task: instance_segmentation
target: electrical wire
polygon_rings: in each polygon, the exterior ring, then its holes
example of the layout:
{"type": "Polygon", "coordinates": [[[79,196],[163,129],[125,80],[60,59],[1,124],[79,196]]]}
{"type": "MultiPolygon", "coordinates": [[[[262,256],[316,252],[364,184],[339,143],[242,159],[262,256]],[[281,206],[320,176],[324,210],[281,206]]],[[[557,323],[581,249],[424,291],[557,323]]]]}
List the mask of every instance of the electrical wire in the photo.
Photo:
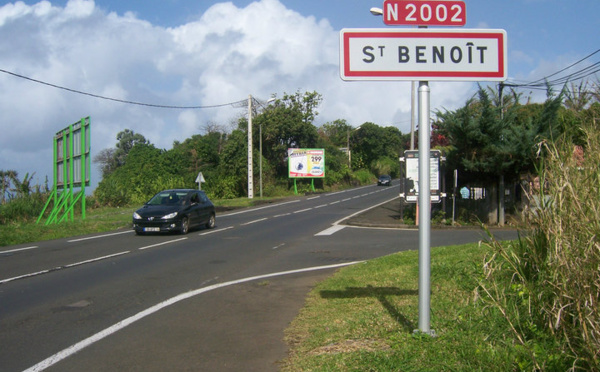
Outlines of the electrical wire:
{"type": "Polygon", "coordinates": [[[586,67],[565,76],[556,78],[552,80],[549,80],[550,78],[560,74],[585,61],[589,59],[600,52],[600,49],[597,50],[568,66],[554,73],[542,78],[530,82],[518,83],[515,81],[502,84],[508,87],[519,88],[546,90],[548,86],[556,86],[561,85],[563,86],[569,82],[577,81],[596,74],[600,72],[600,62],[596,62],[586,67]]]}
{"type": "Polygon", "coordinates": [[[33,82],[44,85],[74,93],[111,101],[127,104],[157,108],[168,109],[206,109],[237,105],[247,101],[246,99],[233,102],[213,105],[193,106],[184,106],[164,105],[145,103],[125,100],[103,96],[73,89],[35,79],[22,75],[2,69],[0,69],[0,72],[33,82]]]}

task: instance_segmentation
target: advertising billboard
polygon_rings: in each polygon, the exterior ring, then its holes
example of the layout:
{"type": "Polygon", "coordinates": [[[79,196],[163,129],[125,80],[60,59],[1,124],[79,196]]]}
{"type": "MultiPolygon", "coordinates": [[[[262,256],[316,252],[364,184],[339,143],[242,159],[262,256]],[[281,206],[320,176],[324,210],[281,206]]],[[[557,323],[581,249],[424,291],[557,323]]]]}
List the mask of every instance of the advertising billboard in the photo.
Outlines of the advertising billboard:
{"type": "Polygon", "coordinates": [[[289,178],[325,178],[325,153],[324,149],[310,149],[290,148],[288,151],[288,162],[289,178]]]}

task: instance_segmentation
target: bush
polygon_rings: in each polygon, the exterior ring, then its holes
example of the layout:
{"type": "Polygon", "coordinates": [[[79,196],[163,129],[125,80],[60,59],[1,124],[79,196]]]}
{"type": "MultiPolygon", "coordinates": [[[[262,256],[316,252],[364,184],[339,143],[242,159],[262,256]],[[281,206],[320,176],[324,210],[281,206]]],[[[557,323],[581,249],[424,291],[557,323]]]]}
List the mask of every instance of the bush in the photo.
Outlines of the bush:
{"type": "Polygon", "coordinates": [[[113,207],[121,207],[130,204],[131,199],[128,193],[127,188],[120,184],[115,178],[107,177],[100,182],[94,193],[94,197],[98,202],[101,205],[113,207]]]}
{"type": "Polygon", "coordinates": [[[373,174],[369,171],[365,169],[360,169],[358,170],[353,172],[353,178],[358,181],[358,184],[366,184],[373,183],[375,182],[375,178],[373,174]]]}
{"type": "Polygon", "coordinates": [[[543,149],[547,155],[540,173],[540,187],[534,188],[529,196],[533,206],[525,214],[524,218],[532,229],[515,242],[506,247],[494,241],[490,243],[496,252],[487,258],[485,266],[486,278],[481,284],[479,291],[484,300],[502,313],[521,346],[529,352],[530,359],[518,361],[521,369],[558,370],[600,370],[600,313],[599,309],[600,291],[600,177],[598,170],[600,159],[600,133],[590,128],[586,128],[587,144],[583,158],[574,156],[574,146],[569,140],[554,144],[544,143],[543,149]]]}
{"type": "Polygon", "coordinates": [[[11,221],[20,221],[22,222],[31,220],[37,218],[41,212],[44,206],[48,196],[46,193],[41,193],[35,192],[12,199],[4,204],[0,204],[0,224],[5,224],[11,221]]]}
{"type": "Polygon", "coordinates": [[[400,173],[400,164],[397,159],[393,159],[389,157],[382,157],[372,163],[371,168],[372,172],[376,175],[382,175],[386,174],[391,176],[392,178],[396,178],[400,173]]]}

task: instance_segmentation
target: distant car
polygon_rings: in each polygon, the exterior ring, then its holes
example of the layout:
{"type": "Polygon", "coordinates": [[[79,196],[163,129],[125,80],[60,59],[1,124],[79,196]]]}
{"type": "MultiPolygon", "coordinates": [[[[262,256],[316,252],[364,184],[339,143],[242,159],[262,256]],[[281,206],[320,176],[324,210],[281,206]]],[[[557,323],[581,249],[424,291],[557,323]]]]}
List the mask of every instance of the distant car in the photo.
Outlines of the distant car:
{"type": "Polygon", "coordinates": [[[174,189],[159,192],[153,197],[142,207],[133,213],[133,228],[137,234],[165,232],[179,232],[184,235],[192,228],[204,225],[207,228],[214,228],[216,219],[215,207],[203,191],[188,189],[174,189]]]}
{"type": "Polygon", "coordinates": [[[391,182],[392,180],[390,176],[388,175],[382,175],[380,176],[379,176],[377,184],[379,186],[391,186],[391,182]]]}

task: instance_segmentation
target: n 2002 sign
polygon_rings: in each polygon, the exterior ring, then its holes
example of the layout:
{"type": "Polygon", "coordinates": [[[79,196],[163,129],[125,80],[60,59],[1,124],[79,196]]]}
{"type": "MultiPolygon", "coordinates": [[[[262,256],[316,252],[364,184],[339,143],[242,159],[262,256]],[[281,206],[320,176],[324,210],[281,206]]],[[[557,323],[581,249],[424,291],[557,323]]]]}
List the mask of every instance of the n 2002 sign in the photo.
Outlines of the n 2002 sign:
{"type": "Polygon", "coordinates": [[[384,3],[384,23],[387,25],[404,25],[427,26],[464,26],[466,23],[466,7],[464,1],[417,1],[395,0],[386,0],[384,3]]]}

